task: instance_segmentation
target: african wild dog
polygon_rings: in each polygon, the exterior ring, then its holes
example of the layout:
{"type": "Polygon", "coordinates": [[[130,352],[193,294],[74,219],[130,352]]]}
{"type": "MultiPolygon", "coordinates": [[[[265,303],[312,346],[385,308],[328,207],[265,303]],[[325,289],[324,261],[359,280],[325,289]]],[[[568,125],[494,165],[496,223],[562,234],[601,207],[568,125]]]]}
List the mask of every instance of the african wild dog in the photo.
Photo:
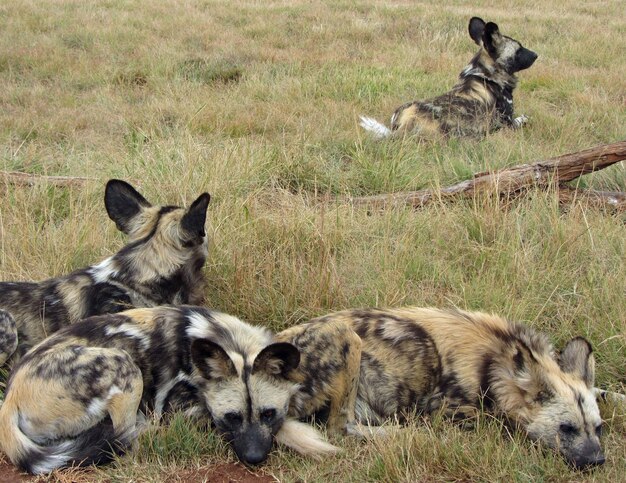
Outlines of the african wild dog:
{"type": "MultiPolygon", "coordinates": [[[[298,329],[309,334],[305,341],[294,337],[290,329],[277,335],[278,340],[292,341],[302,354],[315,354],[315,358],[303,358],[300,370],[309,376],[300,392],[318,391],[317,408],[324,408],[323,400],[332,400],[330,381],[340,377],[344,380],[358,380],[356,402],[349,404],[345,427],[350,432],[354,422],[377,425],[392,416],[403,420],[403,415],[417,411],[426,414],[441,410],[456,417],[473,415],[480,408],[525,431],[531,439],[538,440],[559,451],[574,467],[581,468],[604,464],[605,459],[600,444],[601,420],[595,396],[607,394],[594,388],[594,358],[590,344],[580,336],[572,340],[556,355],[545,336],[523,325],[510,323],[499,317],[482,313],[426,308],[350,310],[327,315],[309,322],[298,329]],[[341,336],[329,337],[325,324],[352,327],[362,341],[360,369],[348,375],[346,366],[318,364],[327,357],[325,353],[339,353],[341,336]],[[321,329],[326,333],[318,339],[314,332],[321,329]]],[[[609,393],[624,401],[623,396],[609,393]]]]}
{"type": "Polygon", "coordinates": [[[409,102],[399,107],[391,116],[391,129],[371,118],[361,116],[361,126],[374,134],[378,138],[384,138],[394,134],[415,134],[423,138],[435,138],[441,136],[468,136],[479,137],[502,127],[519,127],[528,120],[525,116],[514,117],[513,100],[512,93],[517,83],[516,72],[529,68],[537,58],[537,54],[525,48],[517,41],[501,34],[497,25],[492,22],[486,23],[478,17],[473,17],[469,23],[469,35],[481,48],[460,74],[459,81],[449,92],[430,100],[409,102]]]}
{"type": "Polygon", "coordinates": [[[204,285],[203,266],[207,256],[207,241],[204,225],[210,196],[206,193],[201,194],[188,209],[172,206],[153,206],[127,182],[110,179],[105,188],[105,205],[109,216],[121,231],[128,235],[129,243],[114,255],[95,265],[78,270],[68,275],[50,279],[38,283],[24,282],[0,282],[0,307],[11,314],[13,318],[0,319],[0,365],[15,353],[12,363],[34,345],[61,328],[89,316],[120,311],[133,307],[146,307],[167,304],[200,303],[203,299],[204,285]]]}
{"type": "Polygon", "coordinates": [[[325,442],[313,427],[288,417],[290,399],[300,386],[287,376],[297,370],[301,354],[291,343],[275,341],[270,330],[249,325],[232,316],[195,306],[134,309],[119,313],[92,317],[62,329],[29,351],[15,367],[8,382],[4,404],[0,408],[0,445],[14,464],[31,473],[45,473],[64,466],[107,462],[114,453],[122,453],[137,435],[137,413],[149,411],[158,416],[175,409],[185,410],[189,416],[207,417],[231,444],[239,459],[248,464],[258,464],[266,458],[274,439],[305,454],[318,455],[336,451],[335,447],[325,442]]]}

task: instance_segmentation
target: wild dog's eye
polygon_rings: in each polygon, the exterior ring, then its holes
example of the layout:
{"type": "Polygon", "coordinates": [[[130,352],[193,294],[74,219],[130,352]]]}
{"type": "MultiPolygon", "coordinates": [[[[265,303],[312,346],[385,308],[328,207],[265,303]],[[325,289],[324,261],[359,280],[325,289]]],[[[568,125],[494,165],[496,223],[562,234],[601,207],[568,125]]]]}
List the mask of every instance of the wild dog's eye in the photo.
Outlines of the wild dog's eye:
{"type": "Polygon", "coordinates": [[[224,420],[231,426],[240,426],[243,420],[241,414],[234,412],[229,412],[224,415],[224,420]]]}
{"type": "Polygon", "coordinates": [[[566,423],[562,423],[559,428],[560,432],[566,435],[575,435],[578,433],[578,429],[574,426],[570,424],[566,423]]]}
{"type": "Polygon", "coordinates": [[[268,423],[274,420],[274,419],[276,415],[276,410],[274,409],[264,409],[260,414],[260,418],[262,422],[268,423]]]}
{"type": "Polygon", "coordinates": [[[596,426],[595,431],[597,436],[600,437],[601,437],[602,433],[602,424],[600,424],[596,426]]]}

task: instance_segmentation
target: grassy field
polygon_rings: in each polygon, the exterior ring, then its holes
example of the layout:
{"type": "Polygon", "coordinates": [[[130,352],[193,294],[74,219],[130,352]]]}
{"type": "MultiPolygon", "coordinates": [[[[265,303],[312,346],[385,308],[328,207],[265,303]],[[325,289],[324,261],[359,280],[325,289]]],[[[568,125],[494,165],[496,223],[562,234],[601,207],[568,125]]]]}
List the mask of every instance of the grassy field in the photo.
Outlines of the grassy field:
{"type": "MultiPolygon", "coordinates": [[[[8,0],[0,5],[0,169],[38,174],[92,177],[82,187],[60,188],[41,183],[31,187],[0,186],[0,280],[39,280],[90,264],[116,251],[125,242],[103,210],[103,187],[114,176],[136,184],[149,200],[160,203],[190,203],[201,191],[210,191],[207,305],[277,330],[336,309],[363,306],[431,305],[493,311],[548,332],[557,347],[574,334],[588,337],[595,347],[598,385],[622,391],[626,382],[626,220],[577,205],[561,210],[553,193],[535,193],[510,206],[487,200],[371,214],[334,198],[450,185],[482,170],[516,165],[626,138],[626,26],[622,1],[580,2],[397,1],[282,2],[127,0],[8,0]],[[499,132],[479,141],[450,141],[431,144],[410,140],[376,143],[356,126],[359,113],[385,120],[404,101],[432,96],[449,89],[476,49],[467,32],[467,21],[474,15],[499,23],[500,29],[540,55],[533,68],[521,73],[515,109],[531,118],[524,130],[499,132]]],[[[388,440],[368,443],[336,440],[346,451],[322,462],[310,461],[278,448],[261,471],[284,481],[619,481],[626,476],[626,415],[605,407],[607,464],[589,474],[574,473],[560,459],[486,417],[469,432],[443,421],[420,422],[388,440]]],[[[182,469],[234,460],[219,438],[176,417],[170,426],[144,434],[136,451],[109,467],[91,473],[58,473],[60,479],[157,481],[175,477],[182,469]]],[[[622,163],[581,179],[583,187],[626,191],[626,166],[622,163]]]]}

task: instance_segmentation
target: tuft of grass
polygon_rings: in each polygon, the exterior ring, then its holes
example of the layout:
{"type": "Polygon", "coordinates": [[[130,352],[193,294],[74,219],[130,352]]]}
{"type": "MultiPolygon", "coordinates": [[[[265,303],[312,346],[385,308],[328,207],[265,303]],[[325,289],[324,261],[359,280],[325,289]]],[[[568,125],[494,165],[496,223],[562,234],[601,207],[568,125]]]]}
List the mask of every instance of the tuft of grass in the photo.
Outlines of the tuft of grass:
{"type": "Polygon", "coordinates": [[[230,60],[222,59],[214,62],[208,59],[202,58],[194,58],[183,61],[179,67],[179,71],[184,79],[201,83],[206,84],[220,83],[225,84],[237,82],[241,79],[244,70],[236,63],[230,60]]]}

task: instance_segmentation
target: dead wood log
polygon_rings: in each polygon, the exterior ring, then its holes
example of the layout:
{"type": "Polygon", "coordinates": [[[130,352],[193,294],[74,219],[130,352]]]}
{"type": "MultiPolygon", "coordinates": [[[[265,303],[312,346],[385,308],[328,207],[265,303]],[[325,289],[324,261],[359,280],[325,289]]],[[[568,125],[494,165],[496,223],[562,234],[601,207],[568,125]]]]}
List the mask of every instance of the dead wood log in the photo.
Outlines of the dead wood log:
{"type": "MultiPolygon", "coordinates": [[[[497,194],[503,196],[513,196],[533,187],[545,188],[549,186],[559,186],[578,177],[607,167],[626,159],[626,141],[603,145],[581,151],[543,160],[532,164],[525,164],[499,170],[478,173],[471,179],[443,188],[351,198],[353,205],[366,205],[372,208],[384,208],[407,205],[420,208],[439,200],[470,198],[483,194],[497,194]]],[[[584,197],[595,205],[602,205],[610,209],[613,204],[618,210],[623,209],[623,194],[617,193],[588,192],[584,197]]],[[[569,190],[563,190],[562,201],[571,202],[575,195],[569,190]]]]}
{"type": "Polygon", "coordinates": [[[81,185],[86,182],[94,180],[96,178],[65,176],[54,176],[40,175],[17,172],[0,171],[0,184],[8,184],[20,186],[32,186],[41,182],[57,186],[68,186],[81,185]]]}
{"type": "Polygon", "coordinates": [[[579,189],[569,186],[559,186],[558,193],[559,202],[563,205],[571,205],[579,201],[584,205],[617,213],[626,212],[626,192],[613,192],[579,189]]]}

